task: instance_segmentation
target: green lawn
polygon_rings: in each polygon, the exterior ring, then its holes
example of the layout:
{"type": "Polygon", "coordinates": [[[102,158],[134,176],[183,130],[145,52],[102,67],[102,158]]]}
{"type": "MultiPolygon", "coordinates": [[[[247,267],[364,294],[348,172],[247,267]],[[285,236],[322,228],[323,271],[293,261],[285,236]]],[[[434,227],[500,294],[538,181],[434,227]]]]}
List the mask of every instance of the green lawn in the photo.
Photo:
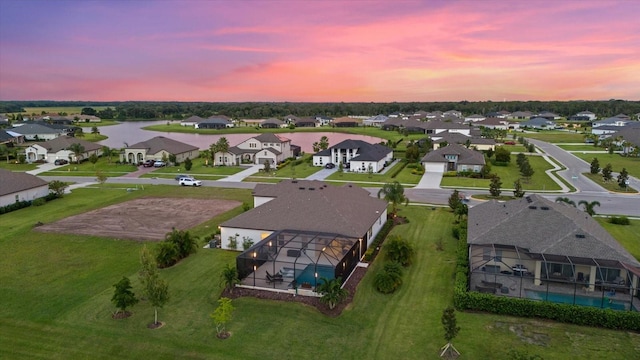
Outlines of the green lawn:
{"type": "Polygon", "coordinates": [[[615,178],[609,182],[604,182],[601,174],[582,173],[587,177],[599,185],[608,190],[614,192],[621,192],[636,193],[638,192],[635,188],[627,187],[626,189],[620,188],[615,178]]]}
{"type": "Polygon", "coordinates": [[[98,170],[102,171],[107,177],[117,177],[137,170],[138,167],[127,164],[116,164],[117,157],[113,156],[110,164],[106,158],[100,157],[97,163],[93,164],[87,160],[88,161],[81,161],[80,164],[71,163],[51,171],[39,174],[43,176],[95,176],[98,170]]]}
{"type": "MultiPolygon", "coordinates": [[[[337,171],[331,175],[325,180],[330,181],[343,181],[347,182],[351,181],[356,182],[361,182],[378,183],[377,186],[381,186],[386,183],[397,181],[403,184],[411,185],[412,184],[418,184],[422,176],[423,175],[417,175],[410,173],[413,169],[406,167],[394,178],[390,177],[395,173],[396,169],[402,166],[402,162],[398,162],[384,174],[353,173],[345,171],[341,173],[337,171]]],[[[369,186],[376,186],[374,185],[366,185],[369,186]]]]}
{"type": "MultiPolygon", "coordinates": [[[[363,359],[438,359],[438,349],[445,343],[440,318],[443,309],[451,304],[456,242],[451,236],[452,215],[446,210],[432,210],[428,207],[400,207],[400,215],[409,217],[410,223],[394,228],[393,233],[408,239],[416,249],[415,261],[405,274],[403,286],[394,295],[382,295],[373,290],[373,276],[382,266],[383,254],[372,265],[359,287],[353,303],[338,318],[328,318],[312,308],[299,304],[245,298],[234,300],[235,316],[228,327],[233,337],[223,341],[217,339],[209,316],[221,291],[218,279],[223,266],[234,261],[236,252],[203,249],[172,268],[161,271],[161,276],[168,281],[171,297],[169,303],[159,311],[159,319],[167,324],[160,329],[150,330],[145,327],[153,318],[153,308],[144,301],[131,308],[135,315],[125,320],[111,320],[113,285],[124,275],[132,280],[135,292],[140,292],[137,277],[140,243],[93,237],[35,233],[30,228],[37,221],[48,222],[110,204],[142,196],[161,196],[171,192],[175,187],[163,186],[146,187],[144,191],[127,192],[112,185],[99,189],[79,189],[64,198],[36,208],[28,208],[2,215],[0,249],[4,256],[0,266],[0,331],[3,335],[0,352],[6,358],[21,359],[45,358],[50,359],[88,358],[95,359],[183,358],[258,359],[363,359]],[[435,243],[441,238],[445,251],[437,251],[435,243]]],[[[461,331],[453,343],[467,359],[509,359],[508,350],[513,349],[541,355],[546,359],[566,359],[567,348],[575,358],[621,359],[634,357],[640,347],[640,335],[630,333],[560,324],[551,322],[486,314],[457,312],[457,318],[461,331]],[[532,335],[546,337],[545,345],[533,345],[526,343],[532,335]],[[523,330],[520,336],[514,330],[523,330]]],[[[250,190],[189,188],[174,195],[184,197],[219,197],[250,201],[250,190]]],[[[218,222],[240,213],[240,208],[195,227],[196,235],[209,234],[218,222]]]]}
{"type": "Polygon", "coordinates": [[[16,164],[12,158],[11,162],[7,163],[6,160],[0,160],[0,168],[2,168],[8,170],[22,172],[36,169],[38,165],[38,164],[33,163],[31,164],[27,163],[23,164],[16,164]]]}
{"type": "Polygon", "coordinates": [[[615,238],[623,245],[625,249],[631,253],[636,259],[640,259],[640,237],[637,235],[640,234],[640,220],[630,220],[631,225],[616,225],[609,223],[607,218],[596,217],[595,219],[615,238]]]}
{"type": "Polygon", "coordinates": [[[143,175],[140,177],[147,178],[157,177],[160,178],[168,178],[172,179],[179,174],[186,174],[193,175],[195,178],[203,180],[216,180],[237,173],[246,169],[245,167],[237,166],[205,166],[205,159],[201,158],[192,159],[192,167],[188,172],[184,167],[184,163],[182,163],[178,166],[171,166],[160,168],[149,173],[143,175]]]}
{"type": "Polygon", "coordinates": [[[81,139],[87,140],[85,141],[96,142],[108,139],[108,136],[100,134],[94,134],[88,133],[81,139]]]}
{"type": "Polygon", "coordinates": [[[601,154],[582,154],[584,153],[572,153],[590,164],[594,157],[598,159],[601,168],[606,166],[607,163],[611,163],[614,172],[620,172],[624,166],[631,175],[635,177],[640,178],[640,157],[624,157],[618,154],[607,154],[609,153],[601,154]]]}
{"type": "Polygon", "coordinates": [[[573,145],[559,144],[557,146],[565,150],[570,151],[605,151],[605,149],[603,148],[595,148],[592,143],[591,145],[587,144],[573,145]]]}
{"type": "MultiPolygon", "coordinates": [[[[560,186],[553,181],[544,171],[554,168],[549,163],[540,156],[528,156],[529,161],[535,172],[529,182],[521,181],[522,185],[525,190],[561,190],[560,186]]],[[[514,182],[521,178],[518,167],[516,163],[516,156],[512,155],[511,160],[508,166],[491,166],[491,172],[497,174],[501,179],[503,188],[508,189],[513,189],[514,182]]],[[[489,188],[490,179],[477,179],[458,177],[444,177],[440,186],[457,187],[470,187],[489,188]]]]}
{"type": "Polygon", "coordinates": [[[584,142],[584,134],[580,133],[561,131],[546,130],[535,133],[519,133],[519,136],[526,138],[536,139],[547,142],[554,143],[580,143],[584,142]]]}

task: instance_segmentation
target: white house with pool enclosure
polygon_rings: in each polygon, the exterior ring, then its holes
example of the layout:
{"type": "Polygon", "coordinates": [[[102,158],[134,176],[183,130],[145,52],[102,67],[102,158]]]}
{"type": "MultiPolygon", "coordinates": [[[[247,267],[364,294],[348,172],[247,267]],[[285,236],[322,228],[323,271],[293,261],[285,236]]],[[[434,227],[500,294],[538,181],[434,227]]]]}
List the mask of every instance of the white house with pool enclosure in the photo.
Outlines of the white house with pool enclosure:
{"type": "Polygon", "coordinates": [[[277,184],[258,184],[253,191],[256,207],[220,224],[222,248],[243,251],[237,258],[238,271],[244,286],[287,292],[312,293],[323,277],[330,279],[341,277],[344,281],[351,274],[373,240],[387,220],[387,202],[373,197],[366,190],[352,185],[330,186],[320,181],[286,180],[277,184]]]}
{"type": "Polygon", "coordinates": [[[599,307],[620,310],[640,311],[639,288],[640,262],[629,253],[603,228],[587,213],[565,203],[556,203],[537,195],[530,195],[523,198],[505,202],[489,201],[469,209],[467,242],[469,247],[470,290],[508,296],[599,307]]]}

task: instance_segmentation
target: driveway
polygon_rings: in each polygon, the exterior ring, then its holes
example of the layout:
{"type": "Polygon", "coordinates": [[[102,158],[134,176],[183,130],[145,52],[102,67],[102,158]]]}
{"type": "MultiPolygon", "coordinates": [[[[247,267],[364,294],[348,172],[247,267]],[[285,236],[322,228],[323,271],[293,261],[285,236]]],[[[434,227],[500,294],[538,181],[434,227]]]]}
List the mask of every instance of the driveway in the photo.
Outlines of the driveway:
{"type": "Polygon", "coordinates": [[[256,164],[240,172],[222,179],[216,181],[233,182],[242,182],[245,178],[257,173],[262,169],[264,168],[264,164],[256,164]]]}
{"type": "Polygon", "coordinates": [[[323,180],[329,176],[339,170],[336,166],[335,168],[331,169],[322,168],[322,169],[309,176],[304,179],[306,180],[323,180]]]}
{"type": "Polygon", "coordinates": [[[53,163],[46,163],[39,165],[36,169],[32,170],[30,170],[25,172],[32,175],[36,175],[45,172],[53,170],[60,167],[65,166],[63,165],[56,165],[53,163]]]}

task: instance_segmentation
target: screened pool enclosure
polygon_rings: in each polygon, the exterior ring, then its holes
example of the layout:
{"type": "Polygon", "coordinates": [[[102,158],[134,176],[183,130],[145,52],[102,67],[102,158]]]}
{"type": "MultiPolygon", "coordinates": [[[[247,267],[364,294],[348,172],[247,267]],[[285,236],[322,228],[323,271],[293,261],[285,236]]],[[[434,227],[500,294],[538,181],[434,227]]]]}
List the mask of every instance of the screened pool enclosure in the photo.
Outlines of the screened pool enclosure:
{"type": "Polygon", "coordinates": [[[354,269],[366,250],[366,241],[331,233],[290,230],[282,230],[273,233],[237,256],[236,263],[242,286],[268,289],[276,291],[291,292],[314,292],[317,286],[322,284],[322,278],[332,279],[341,277],[344,282],[354,269]]]}
{"type": "Polygon", "coordinates": [[[540,253],[532,253],[516,246],[494,245],[480,245],[470,244],[469,249],[470,272],[469,277],[470,290],[506,296],[525,298],[619,310],[640,311],[640,291],[639,287],[640,269],[623,261],[540,253]]]}

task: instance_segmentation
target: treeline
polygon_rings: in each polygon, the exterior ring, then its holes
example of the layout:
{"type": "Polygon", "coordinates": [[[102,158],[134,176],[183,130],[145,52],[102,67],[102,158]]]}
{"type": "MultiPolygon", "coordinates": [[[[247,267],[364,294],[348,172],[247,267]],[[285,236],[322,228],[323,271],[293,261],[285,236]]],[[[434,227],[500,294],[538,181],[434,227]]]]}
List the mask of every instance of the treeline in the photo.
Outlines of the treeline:
{"type": "Polygon", "coordinates": [[[607,101],[544,101],[476,102],[462,101],[458,102],[350,103],[318,103],[270,102],[223,102],[219,103],[201,102],[119,102],[41,101],[0,101],[0,113],[13,113],[23,111],[25,107],[70,107],[75,106],[87,108],[96,107],[110,107],[94,113],[106,119],[128,120],[133,119],[181,119],[194,115],[205,118],[214,115],[224,115],[236,119],[282,117],[290,114],[301,117],[318,115],[334,117],[353,115],[365,115],[390,114],[395,112],[412,113],[420,110],[429,112],[436,111],[459,110],[465,115],[476,114],[486,114],[503,110],[508,112],[523,111],[539,112],[548,111],[567,117],[582,111],[591,111],[601,118],[610,117],[622,113],[632,116],[640,112],[640,101],[611,100],[607,101]]]}

